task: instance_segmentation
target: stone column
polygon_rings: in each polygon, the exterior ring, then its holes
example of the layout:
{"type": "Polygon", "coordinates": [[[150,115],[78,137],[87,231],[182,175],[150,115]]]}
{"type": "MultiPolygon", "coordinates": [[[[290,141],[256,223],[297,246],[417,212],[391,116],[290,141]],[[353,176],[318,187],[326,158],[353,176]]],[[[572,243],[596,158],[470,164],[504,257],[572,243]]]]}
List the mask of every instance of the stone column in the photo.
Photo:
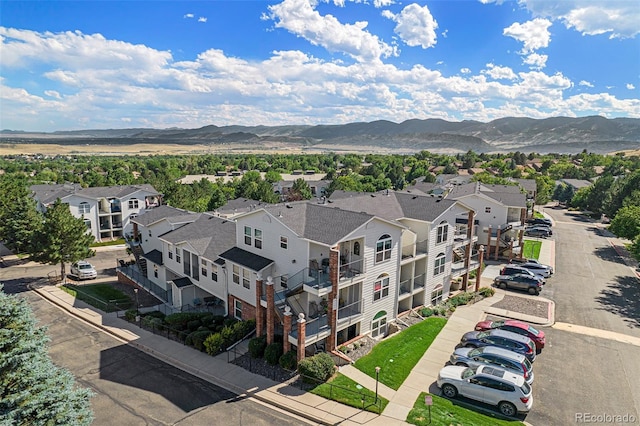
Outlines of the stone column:
{"type": "Polygon", "coordinates": [[[330,328],[330,335],[327,340],[327,351],[333,351],[336,346],[337,332],[336,334],[337,322],[337,311],[334,307],[337,303],[338,292],[339,272],[340,248],[338,244],[335,247],[331,248],[329,256],[330,256],[330,277],[332,288],[328,296],[328,309],[327,313],[328,317],[328,324],[330,328]]]}
{"type": "Polygon", "coordinates": [[[256,336],[262,336],[264,332],[264,309],[261,304],[262,292],[262,288],[263,282],[262,275],[258,272],[256,280],[256,336]]]}
{"type": "Polygon", "coordinates": [[[487,253],[490,254],[491,252],[492,247],[491,244],[492,233],[492,229],[491,225],[489,225],[488,230],[488,236],[487,245],[486,250],[487,248],[487,253]]]}
{"type": "Polygon", "coordinates": [[[483,267],[484,247],[483,245],[480,245],[479,250],[479,264],[476,276],[475,291],[479,291],[483,267]]]}
{"type": "Polygon", "coordinates": [[[513,250],[514,244],[514,240],[513,236],[510,240],[510,247],[509,258],[509,262],[511,262],[513,258],[513,250]]]}
{"type": "Polygon", "coordinates": [[[274,301],[274,285],[272,278],[268,276],[266,286],[267,310],[266,313],[266,329],[267,335],[266,339],[268,345],[274,342],[274,327],[275,315],[274,315],[276,307],[274,301]]]}
{"type": "Polygon", "coordinates": [[[496,244],[495,249],[494,260],[497,260],[498,258],[499,251],[500,245],[501,230],[499,227],[497,231],[496,244]]]}
{"type": "Polygon", "coordinates": [[[283,348],[283,354],[289,352],[291,349],[291,345],[288,338],[291,331],[292,321],[292,314],[290,306],[285,306],[284,319],[284,325],[283,348]]]}
{"type": "Polygon", "coordinates": [[[297,358],[298,362],[305,358],[305,349],[306,343],[305,345],[306,335],[306,322],[304,314],[300,312],[297,322],[298,333],[297,352],[297,358]]]}

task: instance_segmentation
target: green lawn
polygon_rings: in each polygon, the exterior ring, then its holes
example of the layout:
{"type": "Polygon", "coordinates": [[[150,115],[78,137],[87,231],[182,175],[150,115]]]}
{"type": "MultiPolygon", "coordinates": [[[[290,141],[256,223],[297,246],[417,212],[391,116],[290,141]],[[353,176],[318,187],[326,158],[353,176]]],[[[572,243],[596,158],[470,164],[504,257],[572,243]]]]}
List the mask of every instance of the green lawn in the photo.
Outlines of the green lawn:
{"type": "Polygon", "coordinates": [[[133,304],[129,296],[118,290],[106,284],[84,285],[80,286],[67,284],[61,287],[62,290],[83,301],[106,312],[110,312],[127,309],[133,304]],[[117,303],[118,307],[114,306],[114,303],[117,303]]]}
{"type": "Polygon", "coordinates": [[[375,368],[380,366],[379,381],[391,388],[397,390],[426,351],[446,323],[446,319],[433,317],[425,320],[404,330],[398,334],[383,341],[376,345],[368,355],[356,361],[355,367],[366,374],[374,378],[376,377],[375,368]]]}
{"type": "Polygon", "coordinates": [[[534,212],[533,217],[536,218],[543,218],[545,217],[541,212],[535,211],[534,212]]]}
{"type": "Polygon", "coordinates": [[[90,245],[92,247],[96,247],[109,246],[125,244],[125,240],[124,238],[120,238],[118,239],[110,241],[96,242],[95,242],[90,245]]]}
{"type": "Polygon", "coordinates": [[[328,399],[336,401],[346,405],[361,409],[363,406],[363,394],[364,396],[364,404],[365,410],[377,413],[381,413],[387,405],[389,401],[378,395],[378,405],[374,405],[375,399],[375,392],[357,384],[358,383],[338,372],[331,381],[319,385],[312,390],[310,392],[328,399]]]}
{"type": "Polygon", "coordinates": [[[542,243],[541,241],[524,239],[523,244],[523,257],[530,259],[538,259],[539,257],[541,247],[542,243]]]}
{"type": "Polygon", "coordinates": [[[523,425],[522,422],[514,420],[505,420],[497,414],[494,416],[482,414],[478,412],[464,408],[456,403],[456,401],[433,395],[432,394],[433,404],[431,407],[431,423],[429,423],[429,410],[425,403],[424,398],[427,393],[422,392],[414,404],[413,408],[409,413],[406,420],[408,423],[420,426],[435,425],[455,425],[494,426],[523,425]]]}

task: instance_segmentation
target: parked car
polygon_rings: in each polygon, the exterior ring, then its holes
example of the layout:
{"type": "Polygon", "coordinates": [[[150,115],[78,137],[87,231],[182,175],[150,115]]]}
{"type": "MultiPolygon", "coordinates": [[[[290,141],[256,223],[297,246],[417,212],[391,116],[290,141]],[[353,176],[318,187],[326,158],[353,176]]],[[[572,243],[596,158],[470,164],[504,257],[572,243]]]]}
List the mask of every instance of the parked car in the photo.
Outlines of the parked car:
{"type": "Polygon", "coordinates": [[[525,355],[532,363],[536,357],[536,350],[535,343],[528,337],[505,330],[495,329],[496,330],[478,331],[471,331],[464,334],[461,339],[461,345],[465,347],[470,347],[474,348],[486,346],[494,346],[502,348],[525,355]]]}
{"type": "Polygon", "coordinates": [[[537,262],[527,262],[523,263],[517,265],[518,267],[526,269],[536,274],[547,278],[555,272],[552,267],[548,265],[541,264],[537,262]]]}
{"type": "Polygon", "coordinates": [[[539,237],[544,238],[548,237],[552,235],[552,231],[550,229],[543,227],[533,227],[529,228],[526,228],[523,235],[528,236],[539,237]]]}
{"type": "Polygon", "coordinates": [[[440,370],[437,380],[437,385],[445,396],[449,398],[454,398],[459,395],[485,403],[497,406],[499,411],[506,416],[513,416],[520,412],[529,412],[533,404],[532,389],[522,376],[503,369],[486,365],[482,365],[475,368],[456,366],[446,366],[440,370]]]}
{"type": "Polygon", "coordinates": [[[526,268],[524,268],[520,265],[514,265],[508,264],[500,270],[500,275],[511,275],[520,274],[529,275],[533,277],[541,279],[544,285],[546,281],[544,276],[526,268]]]}
{"type": "Polygon", "coordinates": [[[75,277],[76,277],[80,280],[87,279],[97,279],[97,272],[93,265],[88,262],[84,261],[79,261],[71,264],[70,274],[75,277]]]}
{"type": "Polygon", "coordinates": [[[534,276],[522,274],[516,274],[512,275],[499,275],[494,280],[494,285],[500,288],[505,289],[509,288],[521,290],[526,290],[529,294],[538,295],[542,289],[543,283],[541,278],[534,276]]]}
{"type": "Polygon", "coordinates": [[[545,333],[542,331],[537,329],[526,322],[515,320],[501,320],[497,321],[485,320],[477,323],[474,330],[481,331],[496,329],[506,330],[518,334],[529,337],[535,344],[538,351],[542,350],[545,345],[545,333]]]}
{"type": "Polygon", "coordinates": [[[527,222],[532,225],[546,225],[550,227],[552,226],[552,223],[550,219],[546,218],[534,218],[527,221],[527,222]]]}
{"type": "Polygon", "coordinates": [[[457,348],[450,357],[450,363],[454,365],[469,367],[474,368],[483,365],[488,365],[501,368],[523,376],[526,382],[530,385],[534,380],[534,375],[530,361],[524,355],[501,348],[492,346],[486,346],[478,348],[457,348]]]}
{"type": "Polygon", "coordinates": [[[553,235],[553,232],[551,227],[547,225],[531,225],[533,226],[528,226],[525,228],[525,232],[527,230],[535,230],[540,229],[549,231],[550,235],[553,235]]]}

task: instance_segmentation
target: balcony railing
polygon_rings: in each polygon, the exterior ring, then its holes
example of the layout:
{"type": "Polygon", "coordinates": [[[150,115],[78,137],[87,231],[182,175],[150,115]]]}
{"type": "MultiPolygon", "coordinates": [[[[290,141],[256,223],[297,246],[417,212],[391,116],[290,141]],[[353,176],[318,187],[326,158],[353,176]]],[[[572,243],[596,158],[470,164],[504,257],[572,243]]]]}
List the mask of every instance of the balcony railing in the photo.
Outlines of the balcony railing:
{"type": "Polygon", "coordinates": [[[348,304],[342,307],[339,307],[338,312],[338,320],[342,320],[353,316],[362,315],[362,300],[358,300],[358,301],[348,304]]]}
{"type": "Polygon", "coordinates": [[[292,289],[296,288],[302,284],[319,290],[324,288],[331,287],[331,283],[329,273],[321,269],[305,268],[294,275],[288,278],[287,283],[288,288],[292,289]]]}
{"type": "Polygon", "coordinates": [[[404,259],[428,253],[428,240],[423,240],[418,242],[405,245],[402,248],[402,259],[404,259]]]}
{"type": "Polygon", "coordinates": [[[411,280],[405,280],[400,282],[399,293],[399,295],[403,295],[406,294],[411,293],[412,289],[411,284],[411,280]]]}
{"type": "Polygon", "coordinates": [[[364,274],[364,259],[357,259],[357,260],[345,263],[341,263],[339,269],[340,272],[339,277],[340,280],[350,279],[364,274]]]}
{"type": "Polygon", "coordinates": [[[425,286],[426,280],[426,274],[420,274],[422,275],[415,276],[413,286],[414,290],[419,288],[423,288],[425,286]]]}
{"type": "MultiPolygon", "coordinates": [[[[306,338],[319,334],[323,332],[329,332],[330,328],[327,315],[323,315],[315,319],[310,320],[306,322],[305,334],[306,338]]],[[[291,332],[290,331],[290,336],[297,340],[298,335],[297,324],[295,324],[291,332]]]]}

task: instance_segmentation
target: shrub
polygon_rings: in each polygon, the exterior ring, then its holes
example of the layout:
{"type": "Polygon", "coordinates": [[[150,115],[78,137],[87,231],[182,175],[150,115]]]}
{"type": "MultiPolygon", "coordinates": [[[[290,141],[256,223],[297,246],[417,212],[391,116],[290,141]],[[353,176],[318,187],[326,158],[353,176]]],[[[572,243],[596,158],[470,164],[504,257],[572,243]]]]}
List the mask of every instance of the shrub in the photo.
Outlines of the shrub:
{"type": "Polygon", "coordinates": [[[264,357],[267,362],[271,365],[277,365],[282,354],[283,350],[282,343],[274,342],[266,347],[264,353],[264,357]]]}
{"type": "Polygon", "coordinates": [[[203,351],[204,347],[204,343],[208,337],[212,334],[209,330],[204,331],[197,331],[190,333],[187,337],[185,341],[186,344],[192,346],[199,351],[203,351]]]}
{"type": "Polygon", "coordinates": [[[166,316],[163,312],[159,311],[153,311],[146,313],[145,316],[150,317],[158,318],[164,320],[164,319],[166,316]]]}
{"type": "Polygon", "coordinates": [[[128,321],[134,321],[137,314],[137,310],[135,309],[130,309],[125,312],[125,319],[128,321]]]}
{"type": "Polygon", "coordinates": [[[288,370],[295,370],[295,369],[297,365],[297,355],[295,351],[289,351],[281,356],[279,360],[279,364],[281,368],[288,370]]]}
{"type": "Polygon", "coordinates": [[[466,305],[474,297],[473,293],[468,293],[464,292],[466,293],[461,293],[448,299],[447,304],[454,307],[462,305],[466,305]]]}
{"type": "Polygon", "coordinates": [[[224,323],[225,317],[221,315],[214,315],[212,318],[213,324],[218,325],[223,325],[224,323]]]}
{"type": "Polygon", "coordinates": [[[421,315],[424,317],[429,317],[433,315],[434,315],[434,310],[431,308],[423,308],[421,311],[421,315]]]}
{"type": "Polygon", "coordinates": [[[486,298],[486,297],[490,297],[494,295],[496,290],[490,287],[482,287],[478,292],[480,295],[486,298]]]}
{"type": "Polygon", "coordinates": [[[225,327],[229,327],[238,322],[239,322],[239,320],[235,318],[231,317],[224,319],[223,324],[225,327]]]}
{"type": "Polygon", "coordinates": [[[264,356],[264,352],[266,347],[266,336],[259,336],[249,340],[248,348],[251,358],[260,358],[264,356]]]}
{"type": "Polygon", "coordinates": [[[207,313],[187,312],[182,312],[178,313],[171,314],[165,317],[165,322],[171,327],[175,329],[182,330],[188,327],[187,326],[188,322],[198,320],[203,317],[211,314],[207,313]]]}
{"type": "Polygon", "coordinates": [[[201,318],[201,322],[203,326],[208,327],[212,326],[213,324],[213,315],[206,315],[201,318]]]}
{"type": "Polygon", "coordinates": [[[210,335],[205,339],[204,344],[205,349],[208,354],[214,356],[218,354],[222,351],[223,347],[223,339],[221,333],[216,333],[210,335]]]}
{"type": "Polygon", "coordinates": [[[202,322],[198,319],[190,321],[187,322],[187,329],[192,332],[197,330],[202,324],[202,322]]]}
{"type": "Polygon", "coordinates": [[[342,345],[337,349],[344,354],[346,354],[348,350],[348,348],[344,345],[342,345]]]}
{"type": "Polygon", "coordinates": [[[303,381],[314,383],[314,379],[318,381],[326,382],[333,374],[335,369],[335,365],[331,356],[326,353],[320,353],[320,354],[301,360],[298,366],[298,370],[301,375],[303,375],[303,381]]]}
{"type": "Polygon", "coordinates": [[[152,316],[147,316],[143,317],[142,322],[143,326],[154,329],[162,329],[163,327],[163,320],[159,318],[152,316]]]}

